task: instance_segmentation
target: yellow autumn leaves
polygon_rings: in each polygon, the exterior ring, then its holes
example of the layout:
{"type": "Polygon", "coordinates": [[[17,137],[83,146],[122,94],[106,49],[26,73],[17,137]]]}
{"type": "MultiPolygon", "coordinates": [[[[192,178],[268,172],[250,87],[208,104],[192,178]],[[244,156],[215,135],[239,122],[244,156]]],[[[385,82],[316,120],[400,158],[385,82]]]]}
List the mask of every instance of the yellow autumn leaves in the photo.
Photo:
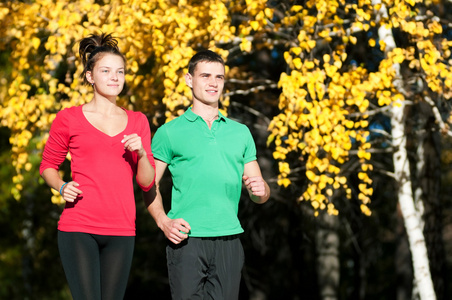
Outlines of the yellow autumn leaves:
{"type": "MultiPolygon", "coordinates": [[[[305,191],[298,199],[310,202],[315,211],[325,209],[332,214],[338,213],[334,203],[335,197],[358,198],[363,214],[371,214],[368,207],[373,191],[369,115],[373,109],[389,106],[405,100],[405,95],[394,87],[395,74],[393,66],[397,64],[404,65],[409,72],[422,74],[422,81],[430,91],[446,99],[451,99],[452,75],[450,70],[451,42],[441,36],[443,29],[438,19],[432,16],[421,16],[417,20],[419,0],[380,1],[388,7],[386,17],[376,20],[376,13],[382,6],[367,0],[350,3],[340,0],[309,0],[303,5],[282,6],[278,1],[270,2],[263,0],[144,1],[140,0],[104,1],[102,5],[90,0],[83,0],[74,2],[37,0],[30,2],[11,2],[0,5],[0,19],[5,30],[1,33],[0,48],[4,49],[7,42],[11,49],[11,71],[2,78],[0,93],[4,96],[0,107],[1,125],[11,128],[14,164],[17,174],[13,193],[18,200],[22,190],[21,173],[31,168],[30,154],[40,150],[47,137],[46,133],[57,111],[65,107],[82,104],[91,98],[89,87],[82,86],[79,78],[82,68],[77,57],[76,44],[82,37],[94,32],[111,32],[120,40],[119,44],[128,61],[127,83],[129,87],[129,97],[121,100],[123,106],[144,112],[156,118],[172,119],[183,112],[181,108],[189,105],[191,92],[183,78],[190,57],[200,48],[210,48],[227,58],[231,51],[251,53],[257,49],[278,49],[282,54],[288,70],[279,76],[279,112],[270,123],[268,143],[274,146],[273,158],[277,161],[279,186],[289,186],[300,172],[295,165],[304,165],[303,175],[307,182],[305,191]],[[381,54],[386,45],[378,39],[377,30],[383,26],[400,30],[408,37],[409,46],[396,48],[371,71],[360,62],[353,62],[349,53],[353,47],[363,46],[364,51],[381,54]],[[356,195],[352,194],[349,182],[350,174],[346,174],[344,166],[352,160],[359,162],[353,173],[358,182],[356,195]]],[[[424,6],[433,5],[436,1],[425,1],[424,6]]],[[[228,103],[227,98],[222,100],[226,110],[228,103]]]]}
{"type": "MultiPolygon", "coordinates": [[[[363,163],[370,160],[370,153],[365,150],[371,147],[366,139],[368,135],[366,115],[362,115],[358,118],[350,119],[350,112],[356,111],[362,113],[366,112],[369,106],[369,102],[366,97],[372,90],[371,85],[366,81],[367,75],[364,69],[359,67],[342,73],[338,71],[347,57],[345,53],[325,54],[322,58],[323,63],[318,59],[302,61],[296,55],[300,53],[298,49],[293,49],[285,53],[285,59],[294,70],[288,75],[282,73],[279,84],[282,89],[280,100],[280,108],[284,111],[273,119],[269,128],[271,130],[270,139],[275,141],[276,148],[273,154],[275,159],[280,160],[279,169],[278,184],[286,186],[292,183],[289,178],[290,170],[289,163],[285,161],[289,152],[299,152],[301,156],[305,158],[306,176],[308,180],[307,189],[299,199],[310,201],[317,214],[319,209],[327,209],[330,214],[338,214],[337,210],[332,202],[335,190],[344,189],[348,198],[352,196],[345,176],[340,175],[342,165],[349,160],[350,152],[354,143],[357,150],[357,156],[363,163]]],[[[363,200],[364,207],[363,212],[370,213],[366,206],[369,202],[371,181],[368,176],[360,179],[366,187],[362,187],[359,198],[363,200]]]]}
{"type": "MultiPolygon", "coordinates": [[[[55,113],[66,107],[83,104],[91,99],[91,88],[82,85],[79,76],[83,68],[79,62],[77,50],[78,40],[92,33],[108,32],[118,38],[120,47],[128,62],[126,79],[130,97],[121,99],[119,104],[128,108],[142,111],[156,118],[164,116],[169,120],[182,113],[181,108],[189,105],[191,93],[182,76],[187,72],[188,59],[201,48],[208,48],[217,52],[226,59],[229,53],[223,46],[228,43],[252,51],[251,35],[264,28],[273,11],[267,7],[266,0],[252,1],[224,1],[214,0],[194,1],[144,1],[140,0],[104,1],[100,4],[91,0],[84,0],[73,2],[60,0],[54,1],[38,0],[30,2],[9,2],[0,4],[0,21],[5,29],[1,34],[0,49],[10,47],[12,51],[10,56],[11,70],[3,76],[0,93],[5,94],[0,107],[1,123],[11,129],[12,155],[17,174],[14,180],[16,185],[12,192],[16,199],[20,199],[23,188],[21,174],[31,168],[30,155],[36,155],[36,150],[41,151],[55,113]],[[240,13],[243,21],[231,26],[231,13],[240,13]]],[[[223,104],[227,108],[228,99],[224,99],[223,104]]]]}
{"type": "MultiPolygon", "coordinates": [[[[307,188],[299,199],[310,202],[315,211],[325,209],[332,214],[338,214],[333,199],[344,192],[347,199],[352,197],[343,166],[352,159],[359,161],[358,180],[358,198],[361,203],[361,212],[370,216],[369,202],[373,193],[371,174],[373,167],[371,160],[371,145],[369,141],[370,131],[368,119],[372,109],[371,102],[381,107],[395,105],[404,100],[406,91],[399,91],[394,86],[395,74],[394,65],[407,65],[411,72],[421,72],[429,90],[448,100],[451,96],[451,42],[441,36],[442,28],[438,18],[423,16],[416,19],[419,10],[415,7],[420,1],[382,1],[388,8],[384,15],[388,18],[375,19],[376,13],[383,6],[367,1],[360,1],[355,4],[333,1],[307,1],[303,7],[295,5],[285,13],[280,29],[292,32],[298,38],[291,41],[291,46],[283,55],[291,71],[281,74],[279,85],[281,91],[279,106],[281,113],[273,118],[269,128],[270,132],[269,141],[275,143],[274,158],[279,161],[278,185],[288,186],[292,183],[291,178],[298,178],[293,174],[290,157],[296,152],[304,163],[307,188]],[[375,34],[380,27],[399,27],[413,43],[409,47],[395,49],[379,62],[379,69],[371,72],[359,65],[351,65],[347,58],[346,44],[354,45],[358,42],[355,33],[369,32],[368,45],[378,51],[384,52],[386,45],[381,41],[377,42],[375,34]],[[338,8],[349,15],[343,20],[338,13],[338,8]],[[322,55],[312,55],[319,52],[328,52],[322,55]],[[334,42],[339,37],[343,44],[334,42]]],[[[427,5],[433,5],[436,1],[428,1],[427,5]]]]}

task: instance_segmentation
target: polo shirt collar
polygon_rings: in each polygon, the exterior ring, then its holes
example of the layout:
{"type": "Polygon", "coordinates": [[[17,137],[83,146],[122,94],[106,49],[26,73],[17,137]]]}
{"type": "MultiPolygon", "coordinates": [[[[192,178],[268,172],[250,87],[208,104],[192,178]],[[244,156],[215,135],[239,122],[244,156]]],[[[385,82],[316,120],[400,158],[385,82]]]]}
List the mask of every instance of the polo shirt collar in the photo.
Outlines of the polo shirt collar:
{"type": "MultiPolygon", "coordinates": [[[[201,117],[193,112],[192,111],[192,107],[189,107],[184,114],[185,118],[189,121],[192,122],[196,121],[197,118],[201,118],[201,117]]],[[[219,111],[219,120],[223,120],[223,121],[227,122],[227,118],[219,111]]]]}

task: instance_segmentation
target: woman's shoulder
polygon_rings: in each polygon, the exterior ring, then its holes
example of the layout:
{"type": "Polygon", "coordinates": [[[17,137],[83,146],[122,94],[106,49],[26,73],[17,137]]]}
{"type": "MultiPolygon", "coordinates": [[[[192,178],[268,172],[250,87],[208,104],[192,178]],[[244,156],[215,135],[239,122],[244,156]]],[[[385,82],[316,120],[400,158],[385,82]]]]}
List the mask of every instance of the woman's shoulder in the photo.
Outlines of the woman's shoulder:
{"type": "Polygon", "coordinates": [[[70,106],[72,107],[68,107],[64,108],[57,113],[56,115],[56,119],[66,119],[77,118],[82,110],[82,106],[70,106]]]}
{"type": "Polygon", "coordinates": [[[148,119],[145,114],[140,111],[138,111],[128,110],[123,108],[130,120],[131,119],[137,121],[148,121],[148,119]]]}
{"type": "Polygon", "coordinates": [[[74,106],[66,107],[60,110],[57,114],[60,115],[75,115],[83,110],[81,105],[79,106],[74,106]]]}
{"type": "Polygon", "coordinates": [[[137,128],[140,130],[149,130],[150,126],[149,120],[145,114],[139,111],[127,110],[123,108],[126,113],[127,113],[128,119],[128,126],[132,128],[137,128]]]}

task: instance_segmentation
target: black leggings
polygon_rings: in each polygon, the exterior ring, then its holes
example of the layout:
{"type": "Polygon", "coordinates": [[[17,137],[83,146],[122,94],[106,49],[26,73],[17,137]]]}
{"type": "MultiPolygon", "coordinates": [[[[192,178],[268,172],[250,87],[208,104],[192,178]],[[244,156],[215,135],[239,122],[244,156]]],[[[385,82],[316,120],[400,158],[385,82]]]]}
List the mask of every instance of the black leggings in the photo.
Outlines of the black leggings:
{"type": "Polygon", "coordinates": [[[98,235],[76,232],[66,232],[58,231],[58,243],[60,255],[68,283],[74,300],[100,300],[123,299],[127,285],[133,255],[135,238],[134,236],[112,236],[98,235]]]}

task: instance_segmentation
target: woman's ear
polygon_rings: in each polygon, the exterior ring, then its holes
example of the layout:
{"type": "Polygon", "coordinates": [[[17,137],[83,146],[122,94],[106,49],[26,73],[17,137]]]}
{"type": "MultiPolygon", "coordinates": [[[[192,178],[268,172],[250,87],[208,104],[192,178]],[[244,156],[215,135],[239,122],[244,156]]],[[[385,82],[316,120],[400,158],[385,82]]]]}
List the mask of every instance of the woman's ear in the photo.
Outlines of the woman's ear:
{"type": "Polygon", "coordinates": [[[94,80],[92,76],[92,72],[91,71],[87,71],[85,75],[88,82],[92,85],[94,84],[94,80]]]}

